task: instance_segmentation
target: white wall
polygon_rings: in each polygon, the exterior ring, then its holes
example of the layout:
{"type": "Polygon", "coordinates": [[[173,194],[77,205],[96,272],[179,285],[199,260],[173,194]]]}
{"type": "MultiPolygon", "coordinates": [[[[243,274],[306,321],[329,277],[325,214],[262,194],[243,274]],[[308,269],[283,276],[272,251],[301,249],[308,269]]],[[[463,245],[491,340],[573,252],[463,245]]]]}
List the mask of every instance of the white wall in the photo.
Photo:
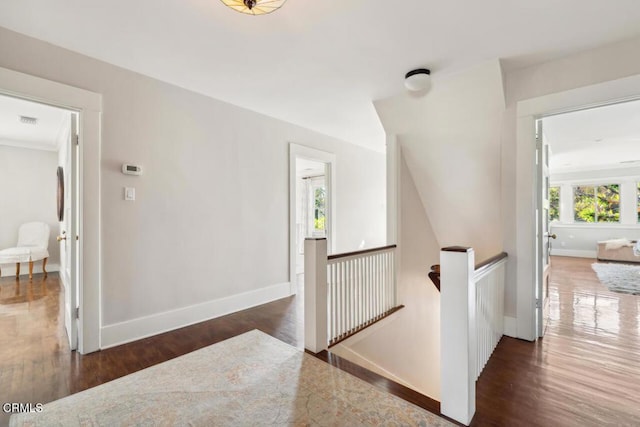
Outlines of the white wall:
{"type": "Polygon", "coordinates": [[[177,309],[198,309],[201,317],[216,315],[202,303],[217,301],[217,313],[256,303],[279,296],[290,287],[265,288],[288,282],[288,143],[293,142],[335,153],[337,158],[335,176],[337,180],[337,250],[344,251],[357,248],[363,239],[371,246],[385,242],[385,160],[383,154],[371,151],[92,59],[0,28],[0,66],[97,92],[103,95],[101,155],[101,190],[100,197],[102,225],[102,322],[110,333],[103,332],[103,346],[159,331],[165,328],[198,320],[177,309]],[[124,161],[144,166],[144,176],[125,176],[119,171],[124,161]],[[136,187],[137,201],[123,201],[124,186],[136,187]],[[236,296],[233,304],[226,298],[236,296]]]}
{"type": "MultiPolygon", "coordinates": [[[[55,238],[57,234],[58,224],[56,213],[56,196],[57,186],[56,171],[58,163],[58,156],[56,152],[20,148],[0,145],[0,208],[0,248],[14,247],[17,242],[19,225],[27,222],[40,221],[49,224],[51,231],[48,250],[50,254],[47,271],[57,271],[59,267],[59,248],[55,238]]],[[[15,265],[2,265],[2,276],[15,275],[15,265]]],[[[42,272],[42,263],[37,261],[34,265],[34,272],[38,273],[42,272]]],[[[24,264],[21,268],[21,274],[28,274],[28,267],[24,264]]]]}
{"type": "Polygon", "coordinates": [[[373,332],[363,332],[331,349],[335,353],[357,363],[368,362],[367,366],[371,369],[437,400],[440,396],[440,294],[428,277],[429,267],[439,263],[439,248],[435,235],[418,194],[416,186],[403,158],[400,169],[400,229],[399,250],[398,301],[406,306],[380,327],[372,327],[373,332]]]}
{"type": "Polygon", "coordinates": [[[481,261],[502,251],[502,213],[500,209],[501,191],[501,124],[504,108],[504,99],[501,68],[498,61],[489,61],[464,72],[435,81],[426,96],[416,98],[406,94],[375,102],[376,108],[387,133],[398,135],[408,166],[440,247],[454,245],[470,246],[475,249],[477,260],[481,261]]]}
{"type": "Polygon", "coordinates": [[[533,197],[527,194],[517,194],[516,187],[518,172],[516,165],[517,148],[516,139],[516,106],[519,101],[630,76],[640,74],[640,38],[638,38],[605,46],[534,66],[505,73],[506,100],[507,104],[503,125],[502,182],[502,209],[504,213],[503,235],[504,239],[504,250],[515,257],[509,256],[507,271],[505,309],[507,316],[514,316],[516,312],[516,301],[517,297],[516,284],[517,271],[516,264],[517,259],[516,246],[519,234],[531,233],[529,230],[518,230],[516,224],[516,209],[518,197],[533,197]]]}
{"type": "Polygon", "coordinates": [[[557,239],[552,242],[551,255],[596,258],[597,242],[600,241],[625,238],[631,240],[636,240],[640,239],[640,228],[636,226],[612,225],[603,224],[591,225],[584,225],[580,224],[572,225],[560,225],[556,224],[551,226],[551,231],[557,235],[557,239]]]}
{"type": "Polygon", "coordinates": [[[374,103],[388,135],[397,135],[396,140],[401,146],[402,160],[399,165],[400,192],[399,235],[399,302],[407,306],[372,331],[360,333],[331,350],[358,363],[367,362],[368,367],[435,399],[440,399],[440,294],[428,277],[429,266],[439,263],[439,250],[441,246],[462,245],[473,246],[480,261],[502,251],[501,176],[501,126],[504,109],[504,99],[501,67],[498,61],[490,61],[465,72],[436,81],[427,96],[417,98],[404,94],[374,103]]]}

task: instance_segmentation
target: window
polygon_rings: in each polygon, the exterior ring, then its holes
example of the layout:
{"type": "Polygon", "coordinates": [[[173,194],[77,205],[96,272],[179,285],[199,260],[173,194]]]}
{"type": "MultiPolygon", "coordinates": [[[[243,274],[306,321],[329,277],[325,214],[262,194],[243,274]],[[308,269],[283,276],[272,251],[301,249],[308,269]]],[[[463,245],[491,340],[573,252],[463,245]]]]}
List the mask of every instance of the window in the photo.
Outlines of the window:
{"type": "Polygon", "coordinates": [[[323,232],[325,231],[326,207],[326,191],[324,187],[316,187],[314,193],[314,231],[323,232]]]}
{"type": "Polygon", "coordinates": [[[620,184],[609,184],[611,185],[591,186],[578,186],[574,187],[574,220],[577,222],[597,223],[610,222],[620,222],[620,184]]]}
{"type": "Polygon", "coordinates": [[[549,211],[549,221],[558,221],[560,218],[559,210],[560,202],[560,187],[549,187],[549,204],[550,202],[549,211]]]}

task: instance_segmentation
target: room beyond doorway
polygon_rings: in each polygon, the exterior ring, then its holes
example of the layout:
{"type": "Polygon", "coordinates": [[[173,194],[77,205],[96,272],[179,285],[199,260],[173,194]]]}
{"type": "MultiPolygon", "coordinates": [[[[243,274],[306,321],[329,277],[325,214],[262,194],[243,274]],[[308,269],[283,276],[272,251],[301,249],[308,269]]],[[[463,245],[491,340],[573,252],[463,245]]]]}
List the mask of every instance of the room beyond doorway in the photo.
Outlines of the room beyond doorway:
{"type": "Polygon", "coordinates": [[[290,144],[289,171],[289,183],[290,187],[289,196],[290,270],[290,285],[292,294],[298,293],[299,287],[298,283],[304,272],[304,239],[308,237],[327,238],[328,253],[333,253],[333,245],[335,241],[335,209],[335,182],[333,175],[335,164],[335,155],[330,153],[296,144],[290,144]]]}
{"type": "MultiPolygon", "coordinates": [[[[640,126],[637,121],[640,116],[640,100],[627,100],[620,102],[544,116],[537,123],[540,136],[539,156],[542,160],[539,165],[545,171],[538,180],[544,203],[539,203],[539,254],[543,265],[547,265],[548,255],[591,258],[600,258],[601,254],[597,253],[600,245],[623,241],[627,246],[640,237],[639,195],[640,185],[640,126]]],[[[538,298],[545,307],[548,284],[548,274],[539,273],[538,298]]],[[[548,311],[538,310],[542,318],[538,323],[542,326],[548,318],[548,311]]],[[[632,257],[627,260],[640,263],[640,257],[632,257]]]]}
{"type": "MultiPolygon", "coordinates": [[[[46,272],[58,272],[55,282],[63,285],[66,340],[70,349],[75,351],[78,341],[77,298],[79,294],[78,263],[79,258],[78,243],[79,227],[78,129],[77,112],[67,109],[11,96],[0,95],[0,188],[3,198],[12,202],[3,204],[0,210],[0,249],[5,249],[0,259],[3,277],[14,277],[16,297],[20,297],[21,283],[23,279],[29,282],[24,290],[27,300],[17,298],[11,299],[11,312],[31,311],[31,299],[36,295],[34,283],[42,273],[40,292],[46,296],[48,284],[46,272]],[[19,268],[26,263],[29,267],[28,276],[24,268],[19,268]]],[[[36,322],[39,316],[33,316],[32,322],[36,322]]],[[[29,327],[43,327],[29,324],[29,327]]]]}
{"type": "Polygon", "coordinates": [[[102,336],[100,327],[102,306],[100,302],[101,273],[100,250],[101,245],[100,222],[100,172],[101,168],[100,135],[102,107],[102,95],[97,93],[12,70],[0,67],[0,94],[31,101],[76,112],[78,117],[78,164],[79,168],[78,179],[82,202],[78,204],[79,218],[78,224],[83,233],[75,238],[78,243],[79,285],[81,290],[78,301],[79,309],[76,313],[79,325],[78,351],[83,354],[100,350],[102,336]]]}
{"type": "Polygon", "coordinates": [[[326,163],[305,159],[297,159],[296,164],[296,266],[296,276],[304,273],[304,238],[318,238],[327,237],[327,206],[326,163]]]}

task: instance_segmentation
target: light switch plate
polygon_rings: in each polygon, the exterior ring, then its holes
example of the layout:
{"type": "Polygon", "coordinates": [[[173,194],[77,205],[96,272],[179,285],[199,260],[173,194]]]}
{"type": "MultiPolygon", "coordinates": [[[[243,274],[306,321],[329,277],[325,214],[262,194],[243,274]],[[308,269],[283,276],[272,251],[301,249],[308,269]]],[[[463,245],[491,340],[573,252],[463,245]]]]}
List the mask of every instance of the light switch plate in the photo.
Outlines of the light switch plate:
{"type": "Polygon", "coordinates": [[[135,188],[131,187],[125,187],[124,190],[124,199],[127,201],[135,201],[135,188]]]}

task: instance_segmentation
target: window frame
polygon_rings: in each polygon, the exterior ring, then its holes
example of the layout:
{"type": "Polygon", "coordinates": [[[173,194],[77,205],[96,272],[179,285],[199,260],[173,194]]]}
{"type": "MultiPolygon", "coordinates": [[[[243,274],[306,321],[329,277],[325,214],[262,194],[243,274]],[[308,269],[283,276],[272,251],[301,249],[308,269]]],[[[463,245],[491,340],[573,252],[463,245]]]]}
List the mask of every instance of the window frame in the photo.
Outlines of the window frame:
{"type": "MultiPolygon", "coordinates": [[[[571,183],[572,193],[572,218],[574,224],[586,224],[590,225],[605,224],[622,224],[622,199],[621,195],[622,186],[622,182],[603,182],[602,181],[595,183],[571,183]],[[620,199],[618,203],[618,221],[604,221],[602,222],[598,221],[598,187],[604,187],[611,186],[613,185],[617,185],[620,193],[620,199]],[[593,195],[594,211],[594,222],[580,221],[576,219],[575,196],[575,192],[577,187],[593,187],[594,191],[593,195]]],[[[640,185],[639,181],[637,185],[640,185]]],[[[638,222],[640,223],[640,217],[638,222]]]]}

